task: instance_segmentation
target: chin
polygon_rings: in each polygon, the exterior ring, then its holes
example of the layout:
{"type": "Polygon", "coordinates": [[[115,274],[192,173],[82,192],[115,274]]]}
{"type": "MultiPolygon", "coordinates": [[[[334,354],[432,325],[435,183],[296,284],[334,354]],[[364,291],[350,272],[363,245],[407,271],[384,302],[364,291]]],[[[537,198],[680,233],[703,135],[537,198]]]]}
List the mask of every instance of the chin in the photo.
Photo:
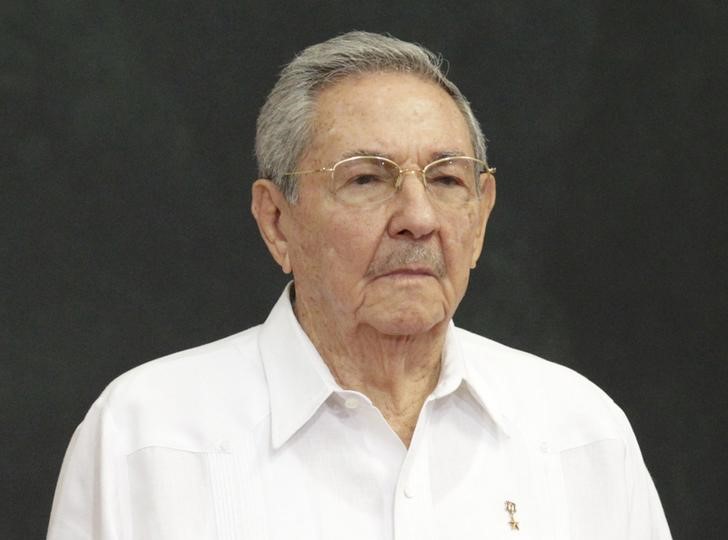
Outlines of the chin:
{"type": "Polygon", "coordinates": [[[441,308],[435,311],[415,310],[397,310],[383,314],[369,321],[369,324],[379,332],[383,334],[395,336],[404,336],[424,334],[429,332],[442,323],[447,323],[446,312],[441,308]]]}

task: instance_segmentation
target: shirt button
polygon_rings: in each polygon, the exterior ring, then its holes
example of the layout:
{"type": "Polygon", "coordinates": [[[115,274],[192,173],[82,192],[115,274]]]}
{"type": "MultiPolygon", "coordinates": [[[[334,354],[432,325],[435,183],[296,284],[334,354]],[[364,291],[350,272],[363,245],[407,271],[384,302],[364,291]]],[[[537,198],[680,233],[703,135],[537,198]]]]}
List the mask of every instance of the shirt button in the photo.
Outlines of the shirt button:
{"type": "Polygon", "coordinates": [[[549,447],[548,443],[544,441],[544,442],[541,443],[539,447],[542,453],[547,453],[549,452],[549,447]]]}
{"type": "Polygon", "coordinates": [[[406,486],[404,489],[404,496],[410,499],[414,498],[415,494],[414,490],[412,486],[406,486]]]}
{"type": "Polygon", "coordinates": [[[347,398],[344,402],[345,407],[349,409],[356,409],[359,405],[359,400],[355,398],[347,398]]]}

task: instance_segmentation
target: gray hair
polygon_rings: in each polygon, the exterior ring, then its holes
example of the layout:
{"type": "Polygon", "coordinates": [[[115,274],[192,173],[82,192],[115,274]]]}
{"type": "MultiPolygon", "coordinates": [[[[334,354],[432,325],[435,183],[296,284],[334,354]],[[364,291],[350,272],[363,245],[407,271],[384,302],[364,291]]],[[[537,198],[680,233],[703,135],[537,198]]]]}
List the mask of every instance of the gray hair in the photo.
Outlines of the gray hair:
{"type": "Polygon", "coordinates": [[[285,174],[293,171],[308,145],[312,134],[315,101],[320,91],[347,76],[370,72],[398,72],[416,74],[439,85],[452,97],[467,122],[476,158],[486,161],[486,145],[485,138],[468,102],[456,85],[447,79],[441,68],[443,59],[421,46],[392,37],[368,32],[353,31],[306,48],[284,67],[277,82],[269,95],[258,116],[255,148],[260,178],[267,178],[273,181],[290,202],[297,200],[297,177],[285,174]]]}

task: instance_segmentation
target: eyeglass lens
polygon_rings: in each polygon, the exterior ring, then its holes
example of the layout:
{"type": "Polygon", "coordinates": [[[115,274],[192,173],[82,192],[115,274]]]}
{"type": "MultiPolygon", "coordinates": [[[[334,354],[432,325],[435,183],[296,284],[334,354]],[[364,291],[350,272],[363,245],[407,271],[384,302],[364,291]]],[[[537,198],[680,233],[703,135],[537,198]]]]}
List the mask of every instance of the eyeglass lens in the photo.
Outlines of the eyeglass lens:
{"type": "Polygon", "coordinates": [[[433,162],[422,171],[403,171],[394,162],[376,157],[356,157],[339,162],[334,168],[332,176],[333,180],[333,190],[337,197],[345,202],[355,204],[368,204],[382,201],[392,196],[397,189],[397,183],[401,173],[413,172],[419,175],[424,174],[427,187],[431,195],[436,201],[446,204],[461,204],[477,196],[476,184],[480,168],[479,162],[466,158],[449,158],[433,162]]]}

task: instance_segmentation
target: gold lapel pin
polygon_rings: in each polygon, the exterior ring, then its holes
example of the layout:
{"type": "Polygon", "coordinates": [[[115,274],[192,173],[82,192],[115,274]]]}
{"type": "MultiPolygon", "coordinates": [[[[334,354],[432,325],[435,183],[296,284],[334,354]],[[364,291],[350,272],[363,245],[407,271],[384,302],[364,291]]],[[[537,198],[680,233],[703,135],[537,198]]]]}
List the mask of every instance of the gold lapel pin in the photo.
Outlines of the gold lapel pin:
{"type": "Polygon", "coordinates": [[[505,508],[508,513],[510,517],[509,525],[511,526],[511,530],[520,530],[518,521],[516,521],[515,516],[517,510],[515,502],[507,501],[505,503],[505,508]]]}

